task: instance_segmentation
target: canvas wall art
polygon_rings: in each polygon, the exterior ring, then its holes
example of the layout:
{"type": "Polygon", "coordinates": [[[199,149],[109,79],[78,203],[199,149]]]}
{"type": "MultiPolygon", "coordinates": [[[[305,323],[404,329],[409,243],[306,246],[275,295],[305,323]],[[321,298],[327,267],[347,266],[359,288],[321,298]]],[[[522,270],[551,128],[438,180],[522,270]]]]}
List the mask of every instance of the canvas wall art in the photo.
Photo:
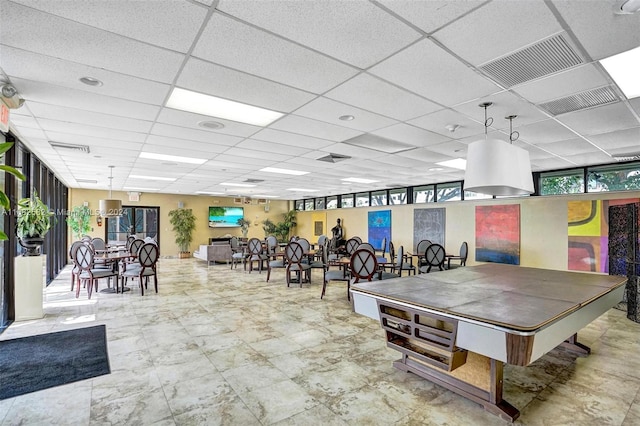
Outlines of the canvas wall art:
{"type": "Polygon", "coordinates": [[[413,250],[415,251],[419,242],[426,239],[432,242],[445,246],[446,208],[434,208],[432,209],[414,209],[414,216],[413,241],[413,250]]]}
{"type": "Polygon", "coordinates": [[[520,207],[517,203],[513,205],[476,206],[476,261],[481,262],[491,262],[520,265],[520,207]]]}
{"type": "Polygon", "coordinates": [[[381,249],[383,240],[386,237],[386,249],[388,252],[388,244],[391,240],[391,210],[382,210],[378,211],[372,211],[368,212],[368,242],[376,249],[381,249]]]}

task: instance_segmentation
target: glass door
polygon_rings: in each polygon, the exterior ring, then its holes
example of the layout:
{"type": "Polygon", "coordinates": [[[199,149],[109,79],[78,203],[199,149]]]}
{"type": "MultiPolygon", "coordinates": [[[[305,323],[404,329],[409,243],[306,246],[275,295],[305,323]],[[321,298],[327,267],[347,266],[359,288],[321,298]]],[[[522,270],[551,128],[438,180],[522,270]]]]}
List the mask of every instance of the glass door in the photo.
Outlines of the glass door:
{"type": "Polygon", "coordinates": [[[143,239],[147,237],[154,238],[159,244],[159,207],[142,207],[122,206],[123,213],[121,217],[107,218],[106,223],[106,231],[105,240],[108,242],[122,242],[126,241],[129,235],[134,235],[139,238],[143,239]]]}

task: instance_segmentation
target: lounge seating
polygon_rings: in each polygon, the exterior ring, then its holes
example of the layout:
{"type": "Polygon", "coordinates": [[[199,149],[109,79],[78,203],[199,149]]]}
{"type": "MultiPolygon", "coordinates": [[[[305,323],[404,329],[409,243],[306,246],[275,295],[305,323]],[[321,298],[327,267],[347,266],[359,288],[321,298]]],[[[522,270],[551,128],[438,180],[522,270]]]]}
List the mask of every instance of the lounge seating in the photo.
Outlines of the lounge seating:
{"type": "Polygon", "coordinates": [[[208,266],[210,266],[212,262],[225,262],[228,264],[232,257],[232,250],[230,244],[215,244],[211,245],[200,245],[199,249],[193,253],[193,257],[206,261],[208,266]]]}

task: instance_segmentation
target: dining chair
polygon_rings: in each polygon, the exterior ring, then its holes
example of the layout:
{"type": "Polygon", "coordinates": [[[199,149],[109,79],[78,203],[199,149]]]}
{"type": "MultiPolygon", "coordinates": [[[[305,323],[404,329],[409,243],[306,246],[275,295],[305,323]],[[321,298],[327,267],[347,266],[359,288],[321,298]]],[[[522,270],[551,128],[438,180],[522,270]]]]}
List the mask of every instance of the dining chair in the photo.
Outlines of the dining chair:
{"type": "Polygon", "coordinates": [[[84,244],[82,241],[76,241],[71,244],[69,251],[69,257],[72,262],[73,266],[71,272],[71,291],[73,291],[75,283],[78,279],[79,269],[74,260],[75,252],[78,246],[84,244]]]}
{"type": "Polygon", "coordinates": [[[361,244],[357,246],[357,250],[362,249],[364,249],[370,251],[370,252],[375,254],[375,250],[373,246],[369,243],[361,243],[361,244]]]}
{"type": "Polygon", "coordinates": [[[357,249],[352,255],[350,261],[350,268],[351,278],[347,283],[348,300],[350,300],[350,285],[363,280],[371,281],[374,280],[381,280],[400,277],[398,274],[385,272],[379,268],[378,262],[374,253],[366,249],[357,249]]]}
{"type": "Polygon", "coordinates": [[[459,267],[466,266],[466,262],[468,255],[468,245],[466,241],[461,244],[460,250],[458,256],[447,256],[447,269],[450,269],[459,267]],[[457,260],[461,262],[457,265],[451,265],[451,260],[457,260]]]}
{"type": "Polygon", "coordinates": [[[408,271],[408,275],[411,275],[411,272],[416,273],[416,268],[412,262],[412,257],[405,256],[402,244],[398,249],[396,257],[396,262],[394,263],[393,272],[398,274],[398,276],[402,277],[402,271],[408,271]]]}
{"type": "Polygon", "coordinates": [[[331,269],[331,267],[340,267],[336,262],[329,259],[328,240],[325,243],[325,248],[322,252],[323,279],[323,283],[321,295],[321,299],[324,297],[326,290],[329,281],[344,281],[348,282],[351,277],[347,276],[342,268],[336,269],[331,269]]]}
{"type": "Polygon", "coordinates": [[[80,283],[84,282],[87,289],[88,299],[91,299],[92,293],[95,288],[96,292],[98,288],[98,280],[102,278],[115,278],[115,283],[116,293],[118,290],[118,275],[116,271],[109,269],[100,269],[95,267],[94,259],[95,253],[90,244],[80,244],[75,248],[75,252],[73,256],[74,263],[78,270],[78,282],[76,286],[76,298],[79,298],[80,288],[80,283]]]}
{"type": "MultiPolygon", "coordinates": [[[[431,241],[427,239],[423,239],[417,244],[415,254],[419,254],[420,255],[424,254],[425,251],[428,246],[432,244],[432,242],[431,241]]],[[[426,261],[423,257],[419,257],[418,260],[418,267],[420,267],[426,265],[426,261]]]]}
{"type": "Polygon", "coordinates": [[[350,256],[355,252],[357,248],[362,242],[361,239],[359,242],[357,238],[352,238],[348,240],[347,241],[345,245],[345,250],[348,256],[350,256]]]}
{"type": "Polygon", "coordinates": [[[434,266],[437,266],[441,271],[444,270],[444,263],[446,254],[443,246],[439,244],[431,244],[426,248],[424,257],[426,264],[419,268],[420,273],[429,273],[434,266]]]}
{"type": "Polygon", "coordinates": [[[270,235],[267,239],[267,247],[269,259],[269,265],[267,273],[267,277],[266,281],[269,282],[270,277],[271,269],[286,268],[286,260],[284,256],[277,256],[277,250],[279,247],[276,237],[270,235]]]}
{"type": "Polygon", "coordinates": [[[253,272],[253,263],[256,262],[258,263],[258,269],[261,274],[263,267],[264,263],[267,262],[267,270],[269,266],[268,259],[269,259],[268,255],[264,253],[264,249],[262,245],[262,241],[255,237],[250,239],[247,244],[247,262],[249,262],[249,273],[253,272]]]}
{"type": "Polygon", "coordinates": [[[380,252],[380,253],[377,258],[379,262],[384,259],[384,262],[386,262],[387,239],[386,237],[385,237],[384,237],[381,243],[381,245],[380,249],[377,249],[376,252],[380,252]]]}
{"type": "Polygon", "coordinates": [[[363,242],[361,238],[359,236],[355,236],[351,238],[354,239],[360,244],[363,242]]]}
{"type": "Polygon", "coordinates": [[[142,296],[144,295],[144,291],[148,285],[149,278],[153,276],[155,292],[158,293],[158,285],[156,265],[159,257],[159,250],[157,245],[153,243],[144,243],[138,251],[137,259],[140,266],[139,268],[129,268],[128,270],[121,272],[121,276],[123,279],[123,288],[125,285],[128,278],[138,278],[142,296]]]}
{"type": "Polygon", "coordinates": [[[129,252],[130,258],[122,260],[119,265],[119,271],[122,272],[132,268],[139,268],[140,266],[139,262],[137,259],[138,252],[140,248],[144,245],[144,240],[136,238],[129,244],[129,252]]]}
{"type": "Polygon", "coordinates": [[[291,282],[291,272],[295,273],[296,278],[300,285],[301,288],[305,278],[309,284],[311,281],[311,265],[307,263],[301,263],[305,255],[302,245],[297,242],[290,242],[285,248],[285,256],[287,261],[286,272],[286,277],[287,287],[289,287],[291,282]]]}

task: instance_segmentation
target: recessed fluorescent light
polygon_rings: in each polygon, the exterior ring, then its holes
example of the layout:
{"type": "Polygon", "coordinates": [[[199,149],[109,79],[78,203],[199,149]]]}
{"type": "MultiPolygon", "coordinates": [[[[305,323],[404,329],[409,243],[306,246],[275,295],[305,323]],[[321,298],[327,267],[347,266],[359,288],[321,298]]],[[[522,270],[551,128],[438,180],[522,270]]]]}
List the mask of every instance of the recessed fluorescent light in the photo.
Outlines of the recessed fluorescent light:
{"type": "Polygon", "coordinates": [[[255,194],[257,195],[253,195],[253,197],[258,198],[258,197],[263,198],[279,198],[279,196],[275,195],[259,195],[255,194]]]}
{"type": "Polygon", "coordinates": [[[260,126],[267,126],[285,114],[233,101],[199,93],[179,88],[174,88],[166,106],[172,108],[204,115],[260,126]]]}
{"type": "Polygon", "coordinates": [[[442,171],[443,169],[444,168],[437,167],[435,168],[429,168],[428,171],[442,171]]]}
{"type": "Polygon", "coordinates": [[[169,181],[175,181],[176,179],[177,178],[161,177],[150,176],[136,175],[129,175],[129,178],[136,179],[150,180],[169,181]]]}
{"type": "Polygon", "coordinates": [[[219,184],[220,185],[225,186],[229,186],[246,187],[255,187],[256,185],[241,183],[236,183],[224,182],[219,184]]]}
{"type": "Polygon", "coordinates": [[[435,163],[439,165],[446,167],[459,169],[462,170],[466,170],[466,160],[461,158],[456,159],[449,160],[445,161],[435,163]]]}
{"type": "Polygon", "coordinates": [[[200,191],[196,191],[196,194],[207,195],[222,195],[225,193],[221,192],[216,192],[200,191]]]}
{"type": "Polygon", "coordinates": [[[150,159],[165,161],[171,161],[184,163],[195,164],[203,164],[209,160],[189,157],[185,157],[170,155],[161,154],[146,152],[142,152],[139,154],[139,158],[150,159]]]}
{"type": "Polygon", "coordinates": [[[289,188],[286,190],[290,191],[305,192],[318,192],[318,190],[311,189],[299,188],[289,188]]]}
{"type": "Polygon", "coordinates": [[[143,191],[149,191],[147,192],[154,191],[158,191],[160,190],[156,188],[152,188],[134,187],[124,187],[123,190],[143,191]]]}
{"type": "Polygon", "coordinates": [[[309,172],[302,171],[296,170],[286,169],[270,167],[266,167],[261,169],[258,171],[266,172],[283,174],[292,175],[305,175],[309,173],[309,172]]]}
{"type": "Polygon", "coordinates": [[[361,178],[349,177],[351,178],[345,178],[341,179],[342,181],[355,183],[359,183],[366,184],[378,182],[378,180],[374,180],[361,178]]]}
{"type": "Polygon", "coordinates": [[[599,61],[628,99],[634,98],[640,96],[640,80],[637,75],[640,75],[640,47],[635,48],[599,61]]]}

